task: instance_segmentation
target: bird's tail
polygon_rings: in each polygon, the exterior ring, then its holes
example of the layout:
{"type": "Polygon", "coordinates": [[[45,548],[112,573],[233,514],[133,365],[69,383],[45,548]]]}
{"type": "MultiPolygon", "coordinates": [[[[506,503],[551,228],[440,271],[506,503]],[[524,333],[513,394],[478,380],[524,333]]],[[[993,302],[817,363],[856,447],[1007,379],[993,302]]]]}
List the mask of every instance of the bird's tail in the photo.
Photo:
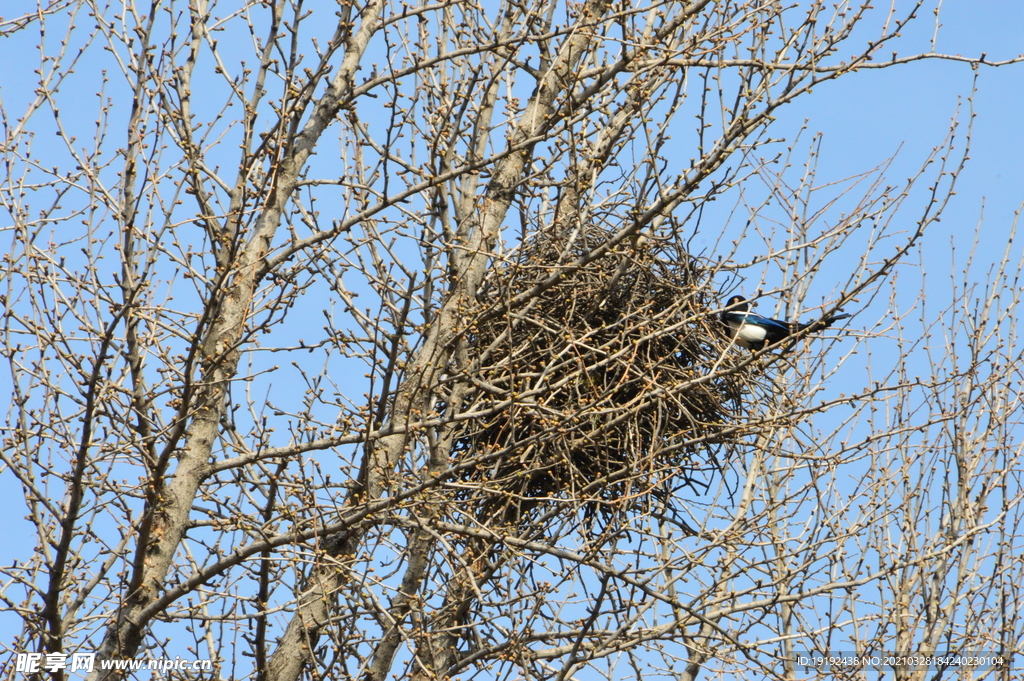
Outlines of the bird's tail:
{"type": "Polygon", "coordinates": [[[824,329],[830,326],[837,321],[851,317],[851,314],[845,313],[827,317],[824,321],[823,319],[824,329]]]}
{"type": "Polygon", "coordinates": [[[835,314],[833,315],[824,317],[823,320],[817,320],[800,325],[800,331],[807,329],[813,329],[816,331],[820,331],[829,327],[850,316],[849,314],[835,314]]]}
{"type": "Polygon", "coordinates": [[[844,313],[827,317],[822,319],[804,323],[795,324],[794,332],[802,331],[809,328],[815,331],[822,330],[828,328],[837,321],[851,317],[852,314],[844,313]]]}

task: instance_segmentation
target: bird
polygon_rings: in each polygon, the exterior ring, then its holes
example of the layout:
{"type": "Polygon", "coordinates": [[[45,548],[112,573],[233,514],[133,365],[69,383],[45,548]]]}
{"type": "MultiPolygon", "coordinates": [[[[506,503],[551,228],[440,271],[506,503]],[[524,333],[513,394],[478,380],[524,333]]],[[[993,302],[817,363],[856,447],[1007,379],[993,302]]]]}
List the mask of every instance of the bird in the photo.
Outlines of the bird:
{"type": "Polygon", "coordinates": [[[720,319],[737,345],[755,351],[783,340],[808,328],[818,331],[827,328],[837,321],[850,317],[849,313],[836,315],[805,323],[797,322],[788,322],[769,318],[749,311],[749,303],[743,296],[735,295],[730,297],[724,309],[720,314],[720,319]]]}

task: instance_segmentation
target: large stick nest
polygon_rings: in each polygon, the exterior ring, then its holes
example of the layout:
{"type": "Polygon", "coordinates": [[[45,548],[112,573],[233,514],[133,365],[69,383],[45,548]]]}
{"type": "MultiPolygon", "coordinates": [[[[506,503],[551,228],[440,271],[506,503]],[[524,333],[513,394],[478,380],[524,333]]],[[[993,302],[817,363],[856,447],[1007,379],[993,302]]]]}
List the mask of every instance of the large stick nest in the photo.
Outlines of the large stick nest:
{"type": "Polygon", "coordinates": [[[604,257],[579,266],[609,235],[597,229],[567,244],[536,237],[491,271],[475,317],[479,320],[465,337],[469,370],[461,376],[475,385],[464,406],[490,415],[465,422],[455,437],[455,460],[481,459],[459,480],[459,494],[486,522],[519,523],[535,509],[584,511],[587,517],[599,516],[602,525],[627,512],[653,508],[652,501],[671,501],[681,488],[701,491],[724,461],[724,448],[742,435],[736,424],[748,373],[734,368],[745,355],[731,351],[713,312],[719,305],[706,268],[676,243],[624,244],[604,257]],[[519,303],[516,297],[531,291],[536,294],[519,303]]]}

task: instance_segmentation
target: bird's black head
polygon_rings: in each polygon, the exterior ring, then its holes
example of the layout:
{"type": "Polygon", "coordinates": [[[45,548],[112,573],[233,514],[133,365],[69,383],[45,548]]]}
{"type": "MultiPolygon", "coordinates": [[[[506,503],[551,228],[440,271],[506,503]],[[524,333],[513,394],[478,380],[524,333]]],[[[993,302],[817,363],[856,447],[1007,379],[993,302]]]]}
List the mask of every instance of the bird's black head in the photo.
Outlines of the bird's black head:
{"type": "Polygon", "coordinates": [[[739,295],[734,295],[728,299],[728,301],[725,307],[727,311],[746,312],[749,310],[749,304],[743,296],[739,295]]]}

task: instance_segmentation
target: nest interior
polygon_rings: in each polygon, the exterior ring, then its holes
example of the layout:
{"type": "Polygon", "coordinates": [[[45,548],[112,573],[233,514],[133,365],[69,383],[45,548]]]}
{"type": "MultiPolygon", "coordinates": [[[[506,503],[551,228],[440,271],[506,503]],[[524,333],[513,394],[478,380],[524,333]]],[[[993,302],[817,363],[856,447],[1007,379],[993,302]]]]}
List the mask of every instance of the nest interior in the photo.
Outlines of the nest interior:
{"type": "Polygon", "coordinates": [[[626,243],[600,258],[579,266],[609,235],[597,229],[566,244],[540,237],[526,242],[513,257],[491,269],[472,325],[464,338],[468,369],[460,377],[472,384],[465,407],[490,415],[464,422],[455,436],[454,458],[477,461],[455,482],[460,500],[474,508],[478,521],[518,524],[541,512],[580,511],[606,525],[621,514],[651,508],[653,501],[671,501],[684,487],[697,494],[721,466],[726,447],[743,435],[736,424],[749,372],[735,367],[743,356],[730,351],[714,312],[719,303],[707,269],[677,242],[626,243]],[[516,300],[525,290],[538,292],[521,303],[516,300]]]}

